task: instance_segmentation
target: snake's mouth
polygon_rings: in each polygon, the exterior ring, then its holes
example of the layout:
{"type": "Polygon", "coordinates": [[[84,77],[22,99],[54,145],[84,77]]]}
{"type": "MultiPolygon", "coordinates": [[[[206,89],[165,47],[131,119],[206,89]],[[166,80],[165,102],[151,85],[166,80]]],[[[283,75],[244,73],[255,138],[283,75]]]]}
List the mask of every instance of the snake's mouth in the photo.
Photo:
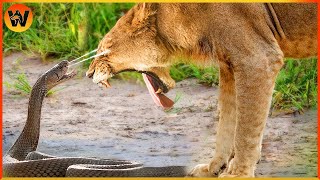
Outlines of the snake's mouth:
{"type": "Polygon", "coordinates": [[[55,68],[52,72],[55,74],[57,79],[56,78],[56,83],[60,83],[72,78],[77,74],[76,70],[70,70],[69,67],[69,62],[67,61],[63,61],[61,62],[57,65],[53,68],[55,68]]]}
{"type": "Polygon", "coordinates": [[[72,78],[77,74],[75,70],[70,71],[72,72],[67,72],[62,76],[58,79],[58,83],[61,82],[65,81],[72,78]]]}
{"type": "Polygon", "coordinates": [[[53,67],[43,74],[46,78],[46,84],[49,90],[55,86],[72,78],[77,74],[75,70],[73,70],[68,72],[69,68],[69,64],[68,61],[64,60],[65,61],[62,61],[58,64],[53,67]]]}

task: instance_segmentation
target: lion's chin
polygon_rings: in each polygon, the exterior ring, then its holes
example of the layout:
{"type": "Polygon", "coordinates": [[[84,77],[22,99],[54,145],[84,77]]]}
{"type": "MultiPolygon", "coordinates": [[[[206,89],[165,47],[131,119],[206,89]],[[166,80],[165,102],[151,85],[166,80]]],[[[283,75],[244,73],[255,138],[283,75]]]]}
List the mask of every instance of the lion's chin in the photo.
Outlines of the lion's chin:
{"type": "Polygon", "coordinates": [[[101,71],[99,69],[95,71],[92,77],[92,81],[100,86],[103,86],[107,88],[112,86],[110,84],[108,80],[108,79],[112,77],[112,74],[108,73],[105,73],[101,71]]]}

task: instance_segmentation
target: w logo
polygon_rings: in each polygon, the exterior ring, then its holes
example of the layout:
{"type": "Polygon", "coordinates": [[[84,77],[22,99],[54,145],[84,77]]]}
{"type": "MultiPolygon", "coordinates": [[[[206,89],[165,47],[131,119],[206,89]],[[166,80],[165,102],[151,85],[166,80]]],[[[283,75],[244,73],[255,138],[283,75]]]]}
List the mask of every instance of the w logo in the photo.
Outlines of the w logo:
{"type": "Polygon", "coordinates": [[[24,15],[23,17],[18,9],[13,15],[13,12],[12,11],[8,11],[9,17],[10,15],[10,20],[13,27],[15,27],[19,24],[18,23],[23,27],[25,27],[28,17],[29,13],[29,11],[25,11],[24,15]]]}
{"type": "Polygon", "coordinates": [[[7,10],[4,16],[5,23],[8,28],[13,31],[17,32],[21,32],[26,30],[31,26],[33,18],[32,12],[30,8],[22,4],[16,4],[11,6],[7,9],[7,10]]]}

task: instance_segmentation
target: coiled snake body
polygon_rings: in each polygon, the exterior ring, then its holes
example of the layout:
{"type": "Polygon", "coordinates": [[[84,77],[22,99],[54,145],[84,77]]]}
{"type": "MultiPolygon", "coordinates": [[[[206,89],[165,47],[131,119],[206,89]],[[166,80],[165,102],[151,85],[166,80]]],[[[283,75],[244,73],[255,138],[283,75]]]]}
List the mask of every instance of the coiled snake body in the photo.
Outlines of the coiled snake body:
{"type": "Polygon", "coordinates": [[[153,167],[144,167],[139,163],[131,161],[119,160],[107,160],[90,158],[74,157],[56,157],[44,154],[36,151],[40,133],[40,123],[42,103],[47,91],[57,85],[75,76],[75,73],[71,73],[67,74],[68,66],[68,61],[62,61],[42,75],[37,81],[33,87],[31,93],[28,106],[28,117],[24,129],[14,144],[6,154],[4,157],[3,170],[4,176],[17,177],[61,177],[65,176],[78,177],[144,177],[173,176],[177,177],[186,175],[185,167],[181,166],[153,167]]]}

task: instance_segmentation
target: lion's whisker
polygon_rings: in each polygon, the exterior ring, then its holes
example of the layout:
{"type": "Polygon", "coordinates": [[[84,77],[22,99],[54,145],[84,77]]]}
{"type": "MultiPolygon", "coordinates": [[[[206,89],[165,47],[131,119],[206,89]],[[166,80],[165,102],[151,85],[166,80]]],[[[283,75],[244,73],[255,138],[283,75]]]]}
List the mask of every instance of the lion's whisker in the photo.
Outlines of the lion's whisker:
{"type": "Polygon", "coordinates": [[[77,58],[71,61],[69,61],[69,64],[74,62],[88,55],[97,51],[98,49],[99,48],[92,50],[92,51],[85,54],[80,57],[77,58]]]}
{"type": "Polygon", "coordinates": [[[73,64],[72,64],[67,67],[71,67],[79,64],[85,61],[89,60],[93,58],[100,57],[98,56],[104,55],[110,53],[110,51],[108,48],[107,50],[100,53],[92,56],[88,58],[82,60],[73,64]]]}

